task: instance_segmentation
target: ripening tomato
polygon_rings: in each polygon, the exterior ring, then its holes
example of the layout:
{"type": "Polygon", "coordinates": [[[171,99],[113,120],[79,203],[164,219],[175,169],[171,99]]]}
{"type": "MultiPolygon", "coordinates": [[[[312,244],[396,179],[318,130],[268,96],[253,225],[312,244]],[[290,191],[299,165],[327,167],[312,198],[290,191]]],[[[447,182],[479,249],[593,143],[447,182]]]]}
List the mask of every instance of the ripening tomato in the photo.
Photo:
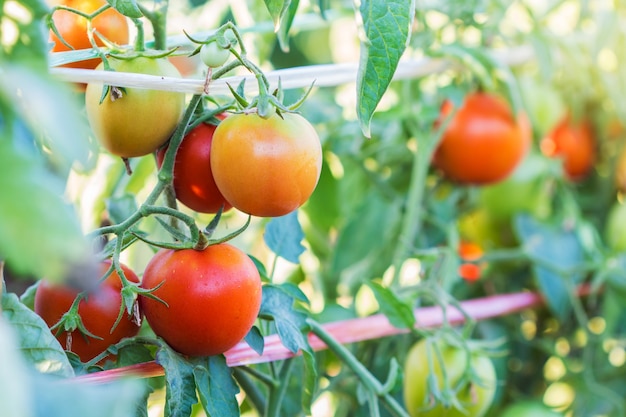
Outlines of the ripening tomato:
{"type": "MultiPolygon", "coordinates": [[[[225,199],[218,189],[213,176],[210,163],[211,146],[216,126],[211,124],[201,123],[184,136],[176,154],[173,175],[173,185],[177,199],[188,207],[198,212],[207,213],[216,213],[223,206],[225,212],[232,207],[225,199]]],[[[158,150],[157,161],[159,168],[163,161],[167,147],[158,150]]]]}
{"type": "Polygon", "coordinates": [[[480,383],[469,383],[459,386],[467,366],[468,356],[464,350],[441,341],[435,342],[441,351],[442,364],[434,352],[434,343],[431,347],[426,339],[422,339],[411,348],[406,359],[404,370],[404,397],[407,410],[412,417],[438,417],[442,416],[451,417],[483,417],[493,401],[497,383],[495,368],[492,361],[485,354],[478,352],[472,352],[469,358],[473,373],[479,378],[480,383]],[[457,389],[457,400],[464,409],[446,408],[440,403],[433,403],[428,380],[430,376],[435,376],[438,389],[443,389],[443,376],[442,365],[445,370],[449,387],[457,389]],[[429,354],[434,368],[430,368],[429,354]]]}
{"type": "Polygon", "coordinates": [[[615,169],[615,185],[618,191],[623,192],[621,193],[626,193],[626,148],[623,148],[620,152],[617,158],[615,169]]]}
{"type": "MultiPolygon", "coordinates": [[[[129,88],[119,89],[115,94],[111,90],[101,103],[103,85],[100,81],[87,84],[85,99],[88,120],[97,139],[111,154],[126,158],[135,157],[150,154],[167,141],[175,129],[184,111],[185,97],[183,93],[137,88],[129,88]]],[[[109,64],[114,71],[173,77],[180,77],[178,70],[167,58],[136,57],[131,59],[123,59],[109,58],[109,64]]],[[[103,69],[101,64],[97,69],[103,69]]]]}
{"type": "Polygon", "coordinates": [[[191,356],[208,356],[220,354],[231,348],[241,341],[252,327],[260,309],[262,293],[260,275],[253,261],[242,251],[227,243],[208,246],[205,250],[186,249],[177,251],[168,249],[161,250],[149,262],[143,275],[142,286],[147,289],[163,284],[152,293],[165,303],[146,297],[141,298],[142,310],[153,331],[179,353],[191,356]]]}
{"type": "MultiPolygon", "coordinates": [[[[96,44],[104,47],[102,38],[119,45],[126,45],[129,41],[129,27],[127,18],[111,7],[94,18],[92,22],[96,44]]],[[[57,10],[51,15],[55,25],[64,40],[76,50],[93,48],[87,34],[87,19],[67,10],[57,10]]],[[[88,14],[92,13],[107,3],[106,0],[60,0],[53,2],[53,5],[64,5],[88,14]]],[[[101,58],[96,58],[63,65],[64,67],[93,69],[101,62],[101,58]]],[[[50,41],[54,43],[52,52],[61,52],[71,50],[50,29],[50,41]]]]}
{"type": "Polygon", "coordinates": [[[596,157],[595,140],[591,125],[588,120],[574,120],[568,113],[541,142],[541,150],[546,156],[562,158],[564,171],[568,178],[575,181],[584,178],[591,170],[595,162],[596,157]]]}
{"type": "Polygon", "coordinates": [[[216,68],[224,65],[230,56],[230,51],[219,46],[216,41],[213,41],[203,45],[202,46],[199,54],[202,61],[206,66],[212,68],[216,68]]]}
{"type": "Polygon", "coordinates": [[[320,177],[322,160],[322,151],[319,137],[311,124],[302,116],[292,113],[275,114],[265,119],[256,114],[241,113],[230,116],[220,123],[214,134],[211,155],[211,166],[216,184],[226,199],[232,206],[245,213],[261,217],[273,217],[285,215],[295,210],[305,203],[315,188],[320,177]]]}
{"type": "MultiPolygon", "coordinates": [[[[105,281],[100,284],[79,303],[78,313],[86,329],[93,334],[103,339],[96,339],[83,335],[78,329],[70,333],[62,331],[56,335],[62,346],[78,355],[82,362],[87,362],[106,350],[110,346],[125,338],[135,336],[139,330],[138,318],[129,316],[126,312],[114,330],[114,324],[118,317],[122,304],[121,290],[122,286],[119,275],[114,271],[105,281]]],[[[37,288],[34,305],[35,312],[51,327],[57,323],[70,308],[78,293],[76,289],[66,286],[52,284],[43,279],[37,288]]],[[[132,282],[139,282],[138,276],[126,266],[122,265],[125,277],[132,282]]],[[[111,265],[111,261],[104,261],[100,267],[100,272],[103,276],[111,265]]]]}
{"type": "MultiPolygon", "coordinates": [[[[483,249],[476,243],[465,241],[461,241],[457,250],[462,261],[475,261],[481,258],[484,254],[483,249]]],[[[472,262],[463,262],[458,269],[458,273],[460,277],[469,282],[473,282],[478,280],[481,278],[484,265],[479,264],[472,262]]]]}
{"type": "MultiPolygon", "coordinates": [[[[525,116],[515,117],[506,102],[499,97],[485,92],[478,92],[469,95],[450,121],[433,158],[433,163],[449,178],[460,183],[479,185],[494,183],[502,180],[512,173],[525,154],[530,144],[530,128],[528,120],[525,116]]],[[[440,122],[453,111],[453,104],[447,100],[442,107],[440,122]]]]}

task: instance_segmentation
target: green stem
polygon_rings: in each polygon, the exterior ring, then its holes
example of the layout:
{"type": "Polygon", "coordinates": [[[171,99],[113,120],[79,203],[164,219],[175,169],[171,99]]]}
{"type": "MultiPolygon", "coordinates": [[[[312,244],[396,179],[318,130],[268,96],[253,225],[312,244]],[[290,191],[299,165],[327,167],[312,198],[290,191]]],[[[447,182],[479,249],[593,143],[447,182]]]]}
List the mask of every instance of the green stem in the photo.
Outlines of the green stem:
{"type": "Polygon", "coordinates": [[[158,50],[163,50],[167,49],[167,16],[168,4],[167,0],[155,0],[155,6],[154,10],[148,10],[138,2],[137,5],[142,13],[150,22],[153,28],[154,42],[154,48],[158,50]]]}
{"type": "Polygon", "coordinates": [[[410,125],[412,135],[417,139],[417,148],[414,153],[412,169],[408,195],[406,200],[402,228],[393,258],[394,274],[391,284],[392,287],[399,285],[399,280],[402,264],[408,255],[415,239],[421,228],[422,221],[423,201],[426,179],[432,156],[441,137],[443,130],[441,129],[436,133],[432,135],[424,135],[423,132],[418,132],[417,126],[410,125]]]}
{"type": "Polygon", "coordinates": [[[132,19],[137,31],[134,46],[135,51],[144,51],[145,49],[145,38],[144,34],[143,21],[139,19],[132,19]]]}
{"type": "Polygon", "coordinates": [[[260,415],[266,408],[266,400],[264,395],[258,387],[245,372],[249,367],[235,367],[233,370],[233,375],[237,382],[246,394],[246,398],[258,412],[260,415]]]}
{"type": "Polygon", "coordinates": [[[281,406],[287,390],[289,377],[293,368],[294,361],[293,358],[285,361],[279,371],[278,380],[282,382],[277,386],[270,387],[269,397],[269,401],[268,401],[265,415],[269,417],[280,417],[281,406]]]}
{"type": "Polygon", "coordinates": [[[408,413],[403,408],[394,397],[388,394],[383,386],[357,358],[352,353],[336,340],[319,324],[315,321],[309,318],[306,322],[310,327],[313,334],[320,338],[328,347],[332,351],[357,375],[367,389],[375,393],[383,404],[387,407],[391,414],[397,417],[409,417],[408,413]]]}

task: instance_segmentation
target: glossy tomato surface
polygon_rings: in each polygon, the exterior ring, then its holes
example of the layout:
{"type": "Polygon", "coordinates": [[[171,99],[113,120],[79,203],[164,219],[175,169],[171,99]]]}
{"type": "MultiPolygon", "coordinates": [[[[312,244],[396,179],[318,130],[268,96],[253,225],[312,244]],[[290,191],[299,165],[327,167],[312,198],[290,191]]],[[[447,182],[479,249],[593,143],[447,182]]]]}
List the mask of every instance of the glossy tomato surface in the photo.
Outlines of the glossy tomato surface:
{"type": "MultiPolygon", "coordinates": [[[[525,154],[530,144],[530,127],[526,117],[515,118],[506,101],[490,93],[479,92],[468,95],[447,126],[440,143],[435,153],[433,162],[447,177],[459,183],[479,185],[495,183],[502,180],[512,173],[525,154]]],[[[440,122],[453,112],[453,105],[448,100],[442,107],[440,122]]]]}
{"type": "MultiPolygon", "coordinates": [[[[225,212],[232,207],[225,199],[217,187],[212,173],[210,161],[211,146],[216,126],[212,124],[200,123],[185,136],[178,149],[176,154],[173,175],[173,185],[175,190],[176,198],[186,206],[198,212],[207,213],[216,213],[223,206],[225,212]]],[[[160,168],[167,148],[162,148],[157,155],[157,162],[160,168]]]]}
{"type": "MultiPolygon", "coordinates": [[[[69,334],[63,331],[55,336],[64,348],[77,354],[83,362],[87,362],[106,350],[109,346],[118,342],[122,339],[136,335],[139,330],[138,320],[126,314],[122,318],[113,331],[111,331],[119,314],[122,303],[121,291],[122,285],[117,273],[113,272],[106,280],[89,293],[87,298],[80,301],[78,312],[86,329],[93,334],[103,339],[96,339],[85,336],[77,329],[69,334]]],[[[75,289],[67,286],[54,285],[42,279],[37,289],[35,297],[35,312],[42,317],[49,327],[53,327],[70,308],[78,293],[75,289]]],[[[139,282],[138,276],[126,266],[122,265],[125,277],[132,282],[139,282]]],[[[100,271],[102,275],[109,269],[110,261],[101,263],[100,271]]]]}
{"type": "Polygon", "coordinates": [[[442,364],[438,360],[433,347],[429,347],[426,339],[422,339],[411,348],[406,358],[404,370],[404,397],[407,410],[412,417],[480,417],[484,416],[491,404],[495,394],[497,383],[495,368],[491,360],[483,354],[477,352],[472,353],[469,360],[474,374],[480,379],[480,384],[474,383],[469,383],[459,386],[462,379],[468,363],[468,356],[463,349],[441,342],[437,342],[441,352],[442,364]],[[464,410],[451,407],[445,407],[440,403],[433,403],[428,381],[430,377],[435,376],[439,390],[443,390],[443,372],[444,368],[447,377],[449,386],[457,389],[457,399],[464,410]],[[433,368],[428,365],[432,360],[433,368]]]}
{"type": "Polygon", "coordinates": [[[223,353],[242,340],[254,324],[260,308],[262,292],[260,276],[253,261],[242,251],[227,243],[208,246],[205,250],[160,250],[146,266],[142,282],[143,288],[154,288],[163,283],[153,294],[167,304],[145,297],[141,298],[141,306],[147,320],[156,335],[161,337],[174,349],[180,353],[191,356],[209,356],[223,353]]]}
{"type": "MultiPolygon", "coordinates": [[[[100,104],[104,84],[97,82],[87,84],[85,99],[88,119],[94,134],[104,148],[114,155],[127,158],[150,154],[167,141],[175,129],[184,111],[185,97],[183,93],[137,88],[126,88],[121,91],[121,98],[109,92],[100,104]]],[[[178,70],[167,58],[156,58],[137,57],[132,59],[121,59],[109,58],[109,64],[114,71],[172,77],[180,77],[178,70]]],[[[103,69],[102,64],[97,69],[103,69]]]]}
{"type": "Polygon", "coordinates": [[[265,120],[256,114],[245,114],[241,113],[230,116],[220,123],[214,134],[211,155],[211,165],[216,184],[226,199],[232,206],[245,213],[261,217],[273,217],[285,215],[295,210],[305,203],[315,188],[320,176],[322,160],[322,151],[319,137],[311,124],[300,115],[291,113],[275,114],[265,120]]]}
{"type": "Polygon", "coordinates": [[[561,158],[563,161],[563,168],[567,177],[573,180],[579,180],[585,177],[590,172],[594,165],[596,157],[596,145],[594,135],[590,123],[586,120],[575,120],[567,114],[541,142],[541,149],[544,154],[550,157],[561,158]]]}
{"type": "MultiPolygon", "coordinates": [[[[111,7],[94,18],[91,25],[94,30],[94,38],[98,46],[104,46],[102,38],[119,45],[126,45],[129,41],[129,27],[127,18],[111,7]]],[[[72,46],[74,50],[93,48],[88,37],[88,19],[66,10],[57,10],[51,15],[55,25],[64,41],[72,46]]],[[[107,3],[106,0],[63,0],[51,2],[55,5],[63,5],[87,13],[92,13],[107,3]]],[[[92,69],[101,63],[101,59],[96,58],[62,65],[66,67],[92,69]]],[[[51,29],[50,34],[50,41],[54,43],[51,52],[60,52],[73,50],[60,40],[51,29]]]]}

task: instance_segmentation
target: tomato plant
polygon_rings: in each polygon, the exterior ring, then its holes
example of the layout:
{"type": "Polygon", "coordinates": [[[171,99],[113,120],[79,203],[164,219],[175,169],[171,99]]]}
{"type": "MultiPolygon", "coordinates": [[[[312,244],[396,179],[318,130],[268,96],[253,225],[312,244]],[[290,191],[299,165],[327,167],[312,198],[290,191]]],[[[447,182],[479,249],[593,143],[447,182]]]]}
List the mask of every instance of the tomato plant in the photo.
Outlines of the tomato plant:
{"type": "MultiPolygon", "coordinates": [[[[78,307],[78,314],[84,326],[95,338],[84,334],[78,329],[68,332],[62,327],[55,331],[56,336],[60,343],[68,350],[76,353],[83,362],[87,362],[106,350],[110,346],[125,338],[135,336],[139,330],[138,317],[129,316],[126,312],[117,325],[115,324],[122,307],[122,297],[121,292],[122,284],[119,276],[114,270],[105,280],[92,290],[87,293],[86,298],[80,300],[78,307]]],[[[66,312],[68,312],[78,294],[77,290],[69,286],[53,284],[42,279],[37,289],[34,302],[34,309],[50,327],[56,325],[66,312]]],[[[125,277],[132,282],[139,283],[137,275],[128,267],[121,265],[125,277]]],[[[100,272],[103,276],[111,265],[111,261],[106,261],[100,264],[100,272]]]]}
{"type": "Polygon", "coordinates": [[[205,250],[162,250],[153,257],[145,269],[142,284],[145,289],[157,288],[152,294],[162,301],[145,297],[141,298],[141,306],[147,320],[154,332],[180,353],[192,356],[208,356],[222,353],[231,348],[243,339],[253,325],[259,312],[261,299],[261,282],[259,274],[252,260],[243,252],[229,244],[209,245],[205,250]]]}
{"type": "Polygon", "coordinates": [[[226,199],[232,206],[245,213],[261,217],[271,217],[282,216],[295,210],[307,201],[314,189],[320,176],[322,159],[322,152],[319,137],[311,124],[300,115],[293,113],[284,113],[264,119],[256,114],[239,113],[231,116],[222,121],[214,133],[211,155],[211,167],[217,186],[226,199]]]}
{"type": "MultiPolygon", "coordinates": [[[[204,213],[215,213],[222,207],[225,212],[232,207],[224,198],[215,184],[210,164],[211,146],[216,126],[211,124],[200,123],[189,132],[183,139],[176,153],[173,176],[173,184],[177,199],[188,207],[196,211],[204,213]]],[[[161,166],[167,147],[159,150],[157,154],[157,163],[161,166]]]]}
{"type": "MultiPolygon", "coordinates": [[[[88,36],[88,19],[68,10],[58,9],[52,15],[52,19],[57,30],[64,42],[51,30],[50,35],[50,41],[54,43],[51,52],[59,52],[72,50],[89,49],[93,47],[88,36]],[[68,47],[65,43],[69,44],[72,48],[68,47]]],[[[102,39],[119,45],[126,45],[129,41],[129,30],[128,21],[126,17],[113,8],[109,8],[92,19],[91,26],[94,32],[94,39],[97,46],[105,46],[102,39]]],[[[66,6],[84,13],[91,14],[108,3],[104,0],[57,0],[52,4],[66,6]]],[[[65,64],[64,67],[92,69],[102,62],[100,58],[65,64]]]]}
{"type": "Polygon", "coordinates": [[[503,417],[557,417],[564,415],[551,409],[542,403],[538,401],[524,400],[511,405],[503,410],[500,416],[503,417]]]}
{"type": "Polygon", "coordinates": [[[572,180],[580,180],[587,176],[594,165],[596,157],[596,143],[591,125],[588,120],[575,120],[572,116],[568,114],[560,120],[541,142],[541,150],[546,156],[563,159],[563,168],[567,177],[572,180]]]}
{"type": "MultiPolygon", "coordinates": [[[[504,100],[490,93],[478,92],[469,94],[447,125],[435,154],[433,162],[447,177],[460,183],[481,185],[498,182],[510,175],[522,159],[528,148],[530,139],[527,121],[524,117],[516,118],[504,100]]],[[[447,101],[442,105],[440,123],[454,111],[452,102],[447,101]]]]}
{"type": "Polygon", "coordinates": [[[488,356],[479,352],[472,352],[468,357],[468,352],[461,348],[442,342],[436,342],[441,356],[436,353],[434,345],[430,345],[427,339],[422,339],[412,346],[408,353],[404,368],[404,397],[408,412],[412,416],[428,416],[437,417],[441,416],[456,417],[466,416],[481,417],[485,415],[493,400],[497,384],[495,368],[488,356]],[[457,401],[454,407],[450,402],[445,407],[440,401],[442,392],[454,395],[457,401]],[[471,374],[475,380],[466,379],[471,374]],[[435,393],[431,390],[436,388],[439,392],[435,393]],[[472,371],[468,374],[468,367],[472,371]],[[434,399],[439,396],[439,400],[434,399]]]}
{"type": "MultiPolygon", "coordinates": [[[[178,124],[184,109],[185,94],[173,92],[134,88],[126,88],[106,87],[110,89],[103,100],[103,83],[93,82],[87,85],[85,97],[88,120],[95,135],[104,148],[114,155],[126,158],[146,155],[155,151],[166,142],[178,124]]],[[[138,73],[160,76],[180,77],[179,70],[165,58],[136,57],[128,59],[120,59],[112,57],[108,59],[111,69],[119,72],[138,73]]],[[[99,64],[98,69],[103,69],[103,64],[99,64]]]]}

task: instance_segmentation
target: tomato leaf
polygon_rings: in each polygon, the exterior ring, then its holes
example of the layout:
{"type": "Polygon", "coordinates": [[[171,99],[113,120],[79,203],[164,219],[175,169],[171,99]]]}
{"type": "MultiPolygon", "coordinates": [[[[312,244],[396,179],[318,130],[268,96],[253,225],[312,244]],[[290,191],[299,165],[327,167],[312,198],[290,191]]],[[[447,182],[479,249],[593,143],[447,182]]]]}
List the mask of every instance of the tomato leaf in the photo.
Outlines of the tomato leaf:
{"type": "Polygon", "coordinates": [[[277,31],[277,35],[280,47],[285,52],[289,52],[289,31],[293,23],[299,4],[299,0],[290,0],[289,5],[280,22],[277,31]]]}
{"type": "Polygon", "coordinates": [[[194,375],[194,365],[190,363],[164,343],[157,352],[156,357],[157,362],[165,369],[166,395],[166,399],[164,411],[165,417],[190,417],[192,410],[192,406],[197,403],[194,375]]]}
{"type": "Polygon", "coordinates": [[[273,285],[263,285],[263,299],[260,311],[259,316],[265,319],[273,320],[278,334],[284,346],[294,353],[302,352],[305,370],[304,374],[302,406],[305,410],[309,410],[311,405],[316,386],[317,378],[316,363],[314,353],[308,341],[306,334],[308,332],[307,315],[297,310],[294,306],[294,298],[286,291],[281,287],[273,285]]]}
{"type": "Polygon", "coordinates": [[[391,81],[401,57],[410,38],[412,21],[415,13],[415,0],[392,0],[386,1],[362,0],[359,10],[363,26],[364,38],[361,42],[361,51],[359,68],[357,78],[357,112],[361,128],[365,136],[370,137],[370,125],[373,114],[383,95],[386,91],[391,81]]]}
{"type": "Polygon", "coordinates": [[[382,312],[389,320],[392,325],[402,329],[407,328],[411,329],[415,326],[416,320],[412,307],[402,301],[389,289],[374,281],[366,282],[366,284],[373,292],[382,312]]]}
{"type": "Polygon", "coordinates": [[[268,247],[276,254],[293,263],[299,263],[299,256],[303,253],[305,249],[301,242],[305,237],[297,216],[297,210],[286,215],[272,218],[268,223],[265,230],[264,240],[268,247]]]}
{"type": "Polygon", "coordinates": [[[28,392],[28,387],[27,368],[17,349],[17,339],[14,330],[0,315],[0,358],[2,358],[2,366],[0,366],[0,409],[3,415],[12,416],[32,416],[32,402],[28,392]]]}
{"type": "Polygon", "coordinates": [[[193,372],[196,386],[200,400],[204,410],[208,416],[239,416],[239,408],[236,396],[239,392],[239,388],[234,379],[232,374],[232,370],[227,364],[224,355],[216,355],[205,358],[198,358],[193,361],[194,365],[193,372]]]}
{"type": "Polygon", "coordinates": [[[565,319],[571,310],[569,288],[582,280],[583,274],[575,271],[576,267],[581,265],[584,255],[583,250],[577,235],[574,230],[566,230],[564,227],[543,223],[528,215],[521,215],[515,218],[515,229],[527,253],[538,262],[533,263],[533,271],[539,287],[547,302],[549,307],[555,316],[561,320],[565,319]]]}
{"type": "Polygon", "coordinates": [[[106,0],[110,5],[122,14],[128,17],[133,18],[141,18],[143,15],[137,4],[136,0],[106,0]]]}
{"type": "Polygon", "coordinates": [[[114,224],[118,224],[126,220],[139,209],[135,200],[135,196],[130,194],[123,194],[125,195],[111,197],[105,200],[106,209],[110,217],[114,224]]]}
{"type": "Polygon", "coordinates": [[[250,330],[246,335],[244,339],[249,346],[257,353],[262,356],[264,349],[264,340],[262,335],[258,327],[253,326],[250,330]]]}
{"type": "Polygon", "coordinates": [[[43,319],[19,301],[16,295],[11,293],[4,293],[2,297],[2,314],[13,326],[17,333],[19,348],[26,359],[40,371],[54,375],[66,377],[74,376],[74,372],[61,345],[53,335],[43,319]]]}

